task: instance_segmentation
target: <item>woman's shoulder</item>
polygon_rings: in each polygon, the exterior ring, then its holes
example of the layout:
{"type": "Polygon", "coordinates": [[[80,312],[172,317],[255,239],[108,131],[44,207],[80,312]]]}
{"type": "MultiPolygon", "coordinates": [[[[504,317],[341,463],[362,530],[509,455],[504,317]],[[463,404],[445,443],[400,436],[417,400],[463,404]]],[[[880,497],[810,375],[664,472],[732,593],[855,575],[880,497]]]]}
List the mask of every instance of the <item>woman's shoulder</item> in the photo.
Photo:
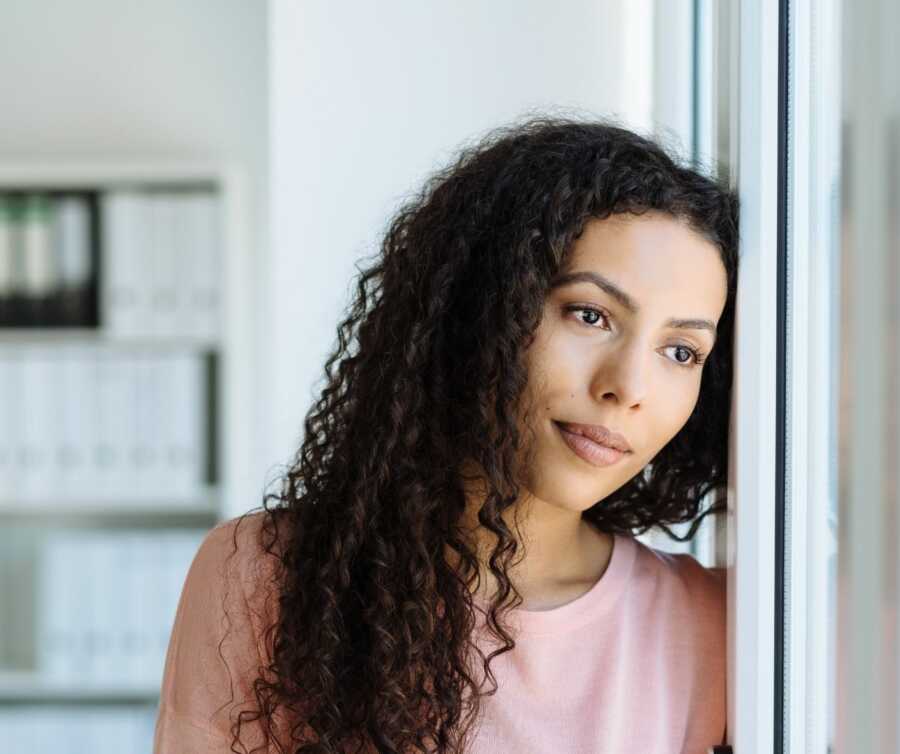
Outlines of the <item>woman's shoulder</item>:
{"type": "Polygon", "coordinates": [[[195,556],[195,564],[212,580],[229,587],[239,587],[248,601],[257,601],[277,586],[277,574],[280,567],[286,533],[286,525],[281,514],[263,510],[244,514],[222,521],[209,530],[203,539],[195,556]]]}
{"type": "Polygon", "coordinates": [[[284,531],[279,529],[279,521],[265,510],[238,516],[218,523],[207,532],[200,543],[187,573],[182,599],[182,610],[195,614],[202,604],[207,617],[223,611],[230,617],[243,618],[256,637],[276,618],[277,598],[284,531]]]}
{"type": "Polygon", "coordinates": [[[199,545],[186,575],[172,629],[163,676],[154,751],[210,750],[230,741],[230,713],[243,705],[254,704],[253,681],[269,663],[272,655],[271,628],[278,619],[277,563],[278,547],[272,547],[273,555],[266,550],[272,519],[264,512],[243,515],[221,522],[207,532],[199,545]]]}
{"type": "Polygon", "coordinates": [[[638,550],[637,557],[640,572],[655,584],[655,590],[662,590],[673,596],[679,605],[689,610],[690,614],[701,619],[702,625],[710,625],[710,619],[723,624],[725,619],[727,579],[727,569],[723,567],[711,567],[701,564],[693,554],[684,552],[667,552],[635,539],[638,550]]]}
{"type": "Polygon", "coordinates": [[[261,554],[265,553],[264,543],[266,534],[273,531],[272,527],[276,525],[269,511],[262,510],[243,514],[217,523],[207,532],[202,541],[198,551],[208,557],[218,560],[226,557],[230,559],[236,557],[241,566],[256,561],[261,554]]]}

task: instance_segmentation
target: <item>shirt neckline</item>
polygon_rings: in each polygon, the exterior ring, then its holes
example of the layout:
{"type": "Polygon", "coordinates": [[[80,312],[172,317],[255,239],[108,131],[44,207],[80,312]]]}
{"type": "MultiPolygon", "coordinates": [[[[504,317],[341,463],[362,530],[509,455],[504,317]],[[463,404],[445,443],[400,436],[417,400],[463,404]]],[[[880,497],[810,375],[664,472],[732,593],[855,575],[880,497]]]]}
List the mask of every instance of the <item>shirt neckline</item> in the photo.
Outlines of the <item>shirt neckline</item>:
{"type": "MultiPolygon", "coordinates": [[[[557,634],[578,628],[608,613],[618,600],[630,578],[637,552],[637,545],[632,537],[614,533],[613,547],[608,565],[601,577],[583,594],[568,603],[546,610],[528,610],[518,607],[507,612],[509,626],[518,634],[538,635],[557,634]]],[[[486,622],[487,601],[479,597],[473,597],[481,622],[486,622]]]]}

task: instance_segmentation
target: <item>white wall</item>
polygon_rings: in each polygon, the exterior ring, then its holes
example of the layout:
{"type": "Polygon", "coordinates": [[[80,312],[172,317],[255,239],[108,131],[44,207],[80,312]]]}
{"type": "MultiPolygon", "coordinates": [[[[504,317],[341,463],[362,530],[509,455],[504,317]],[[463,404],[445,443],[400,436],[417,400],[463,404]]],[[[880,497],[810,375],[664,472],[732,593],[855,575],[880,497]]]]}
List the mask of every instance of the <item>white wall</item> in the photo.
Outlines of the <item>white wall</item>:
{"type": "Polygon", "coordinates": [[[406,193],[416,190],[426,174],[446,162],[459,144],[532,108],[576,107],[580,114],[611,115],[640,130],[652,130],[652,3],[645,0],[570,0],[564,3],[535,0],[459,0],[440,4],[393,0],[354,5],[352,12],[325,0],[271,0],[270,24],[272,257],[268,275],[267,327],[265,458],[285,462],[302,438],[302,418],[322,384],[324,362],[349,295],[355,259],[374,252],[389,215],[406,193]]]}
{"type": "Polygon", "coordinates": [[[0,5],[0,155],[36,154],[121,155],[225,155],[237,157],[258,171],[266,159],[267,88],[266,75],[266,3],[243,0],[154,0],[148,4],[132,0],[4,0],[0,5]]]}

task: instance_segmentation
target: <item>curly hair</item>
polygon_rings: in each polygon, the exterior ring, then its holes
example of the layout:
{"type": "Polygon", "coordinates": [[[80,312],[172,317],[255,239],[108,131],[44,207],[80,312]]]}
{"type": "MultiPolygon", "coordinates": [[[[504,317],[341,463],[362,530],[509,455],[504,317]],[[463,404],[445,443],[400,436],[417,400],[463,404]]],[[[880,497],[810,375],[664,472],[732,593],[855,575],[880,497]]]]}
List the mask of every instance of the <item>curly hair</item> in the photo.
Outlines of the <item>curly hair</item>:
{"type": "Polygon", "coordinates": [[[292,712],[291,748],[296,752],[464,752],[482,697],[498,689],[489,662],[516,645],[501,618],[522,601],[506,574],[519,543],[500,514],[519,497],[518,454],[521,444],[518,421],[527,374],[522,357],[534,335],[550,285],[589,219],[657,210],[679,219],[718,247],[727,276],[727,299],[693,413],[682,428],[635,477],[581,514],[601,530],[634,536],[658,525],[675,539],[690,539],[704,515],[722,509],[716,504],[699,516],[702,497],[726,483],[734,308],[738,252],[738,196],[725,185],[680,164],[658,143],[608,121],[535,116],[494,129],[460,150],[451,164],[430,176],[421,191],[403,203],[391,219],[375,259],[355,279],[356,291],[324,369],[327,383],[305,417],[303,442],[281,480],[280,492],[264,494],[263,547],[270,555],[277,540],[279,619],[267,629],[273,653],[265,674],[253,682],[256,710],[241,712],[231,731],[236,744],[243,723],[263,719],[268,743],[275,709],[292,712]],[[466,459],[475,459],[484,473],[488,493],[477,515],[481,525],[498,537],[487,564],[500,587],[488,610],[490,632],[502,645],[487,657],[473,640],[475,624],[472,585],[479,577],[478,550],[458,525],[467,503],[458,470],[466,459]],[[485,691],[473,676],[472,655],[476,651],[491,688],[485,691]],[[694,521],[684,538],[675,537],[668,525],[694,521]],[[447,563],[448,550],[458,555],[458,566],[447,563]]]}

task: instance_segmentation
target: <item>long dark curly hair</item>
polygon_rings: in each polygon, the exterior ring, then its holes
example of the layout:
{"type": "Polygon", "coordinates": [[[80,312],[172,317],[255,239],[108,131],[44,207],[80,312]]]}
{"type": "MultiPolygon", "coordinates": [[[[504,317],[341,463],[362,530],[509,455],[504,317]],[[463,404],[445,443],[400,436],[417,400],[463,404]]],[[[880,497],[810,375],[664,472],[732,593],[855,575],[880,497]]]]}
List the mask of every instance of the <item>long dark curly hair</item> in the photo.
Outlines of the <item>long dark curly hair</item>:
{"type": "Polygon", "coordinates": [[[597,529],[634,536],[658,525],[679,541],[690,539],[703,516],[721,509],[721,501],[701,512],[701,498],[726,484],[734,306],[738,255],[738,197],[725,184],[678,163],[662,145],[609,121],[532,115],[495,129],[460,150],[452,164],[430,176],[421,191],[402,205],[388,224],[378,255],[355,279],[355,295],[324,368],[326,384],[305,418],[303,440],[276,493],[265,493],[261,546],[278,560],[278,620],[268,629],[272,650],[270,663],[253,683],[257,709],[241,713],[231,729],[236,744],[243,723],[261,719],[268,742],[274,710],[290,711],[296,721],[289,744],[293,752],[463,752],[471,738],[481,696],[497,691],[490,660],[516,646],[502,616],[522,601],[506,574],[518,542],[500,514],[519,497],[518,452],[522,444],[518,422],[527,375],[522,356],[532,340],[552,280],[589,219],[658,210],[680,219],[719,248],[729,287],[715,345],[704,367],[697,406],[679,433],[629,482],[582,513],[597,529]],[[487,613],[489,630],[502,646],[486,656],[473,640],[475,618],[472,589],[480,574],[476,547],[459,525],[467,503],[458,470],[468,458],[481,466],[488,493],[478,514],[478,522],[498,538],[487,565],[500,587],[487,613]],[[474,676],[472,654],[477,653],[488,689],[474,676]],[[677,537],[667,526],[694,522],[685,537],[677,537]],[[444,554],[454,551],[459,561],[452,567],[444,554]]]}

